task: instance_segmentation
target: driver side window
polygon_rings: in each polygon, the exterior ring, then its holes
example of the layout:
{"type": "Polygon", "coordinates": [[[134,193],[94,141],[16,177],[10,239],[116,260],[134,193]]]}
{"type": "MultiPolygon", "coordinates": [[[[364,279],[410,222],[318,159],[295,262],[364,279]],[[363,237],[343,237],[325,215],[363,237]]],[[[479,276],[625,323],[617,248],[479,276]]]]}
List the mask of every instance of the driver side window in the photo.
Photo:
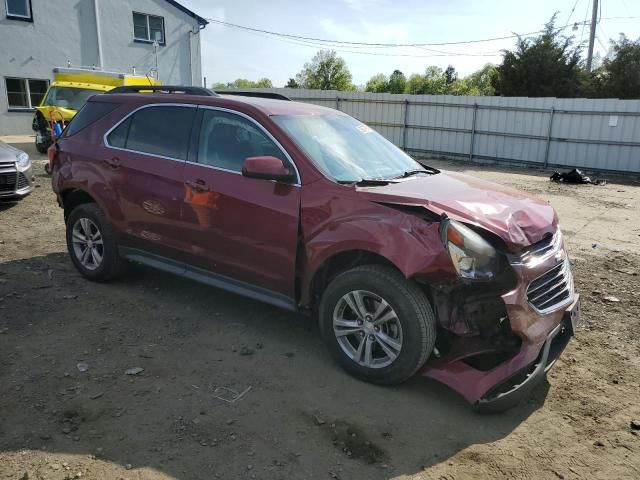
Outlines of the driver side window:
{"type": "Polygon", "coordinates": [[[198,153],[198,163],[236,172],[240,172],[245,159],[249,157],[264,156],[273,156],[279,158],[287,164],[288,161],[278,146],[254,124],[241,116],[227,112],[212,110],[204,110],[199,138],[198,153]]]}

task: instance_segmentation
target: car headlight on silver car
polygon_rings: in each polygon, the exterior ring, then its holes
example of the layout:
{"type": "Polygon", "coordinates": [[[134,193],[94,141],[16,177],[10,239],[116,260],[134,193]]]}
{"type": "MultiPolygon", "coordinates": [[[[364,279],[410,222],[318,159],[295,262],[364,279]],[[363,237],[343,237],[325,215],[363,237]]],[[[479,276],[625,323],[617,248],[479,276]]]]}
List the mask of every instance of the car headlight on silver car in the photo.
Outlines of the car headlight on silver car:
{"type": "Polygon", "coordinates": [[[441,238],[450,255],[458,276],[465,279],[476,280],[491,280],[497,276],[500,266],[500,259],[495,249],[477,233],[463,224],[454,220],[444,217],[440,229],[441,238]]]}
{"type": "Polygon", "coordinates": [[[17,164],[18,168],[23,169],[25,169],[29,167],[31,162],[30,161],[29,155],[25,152],[21,152],[16,155],[17,164]]]}

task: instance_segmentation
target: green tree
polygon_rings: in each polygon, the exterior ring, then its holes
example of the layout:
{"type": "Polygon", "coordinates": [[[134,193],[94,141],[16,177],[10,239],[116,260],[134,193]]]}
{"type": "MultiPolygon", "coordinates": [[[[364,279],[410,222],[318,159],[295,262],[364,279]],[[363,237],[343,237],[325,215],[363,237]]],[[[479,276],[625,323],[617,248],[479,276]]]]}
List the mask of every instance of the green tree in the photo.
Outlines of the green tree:
{"type": "Polygon", "coordinates": [[[452,84],[457,81],[458,77],[458,75],[455,69],[452,65],[449,65],[445,71],[444,70],[444,75],[446,84],[452,84]]]}
{"type": "Polygon", "coordinates": [[[405,89],[405,93],[414,94],[425,94],[425,80],[423,76],[419,74],[412,74],[407,81],[405,89]]]}
{"type": "Polygon", "coordinates": [[[581,68],[579,47],[573,47],[573,37],[562,37],[559,30],[554,27],[556,14],[546,25],[543,33],[538,37],[531,39],[518,38],[515,49],[511,51],[505,51],[502,64],[497,67],[497,73],[492,82],[497,95],[540,97],[546,96],[567,97],[574,97],[580,94],[580,74],[581,68]]]}
{"type": "Polygon", "coordinates": [[[424,93],[434,95],[440,95],[447,94],[449,85],[446,74],[440,67],[434,66],[428,66],[425,71],[424,80],[424,93]]]}
{"type": "Polygon", "coordinates": [[[491,96],[495,95],[495,89],[493,85],[494,78],[497,74],[497,68],[495,65],[487,63],[481,69],[471,74],[464,79],[468,84],[470,90],[477,91],[474,94],[486,96],[491,96]]]}
{"type": "Polygon", "coordinates": [[[270,79],[264,77],[255,82],[255,88],[273,88],[273,85],[270,79]]]}
{"type": "Polygon", "coordinates": [[[312,58],[311,62],[305,63],[304,67],[296,76],[295,81],[304,88],[328,90],[354,90],[352,83],[352,76],[344,60],[340,57],[338,57],[335,51],[321,50],[312,58]]]}
{"type": "Polygon", "coordinates": [[[213,89],[240,89],[263,88],[272,88],[273,86],[271,80],[265,77],[260,79],[256,82],[251,80],[239,78],[231,82],[225,83],[217,82],[212,85],[213,89]]]}
{"type": "Polygon", "coordinates": [[[405,76],[402,72],[398,70],[394,70],[390,76],[388,82],[388,92],[390,93],[399,94],[404,93],[406,87],[407,81],[405,76]]]}
{"type": "Polygon", "coordinates": [[[633,41],[628,40],[626,37],[622,36],[618,42],[613,42],[613,58],[606,58],[599,69],[594,72],[595,93],[599,96],[626,99],[640,99],[640,39],[633,41]]]}
{"type": "Polygon", "coordinates": [[[383,74],[377,74],[370,78],[365,87],[365,91],[368,92],[379,93],[388,92],[389,86],[389,79],[383,74]]]}
{"type": "Polygon", "coordinates": [[[300,88],[299,84],[298,84],[294,78],[290,78],[286,85],[285,84],[285,88],[300,88]]]}

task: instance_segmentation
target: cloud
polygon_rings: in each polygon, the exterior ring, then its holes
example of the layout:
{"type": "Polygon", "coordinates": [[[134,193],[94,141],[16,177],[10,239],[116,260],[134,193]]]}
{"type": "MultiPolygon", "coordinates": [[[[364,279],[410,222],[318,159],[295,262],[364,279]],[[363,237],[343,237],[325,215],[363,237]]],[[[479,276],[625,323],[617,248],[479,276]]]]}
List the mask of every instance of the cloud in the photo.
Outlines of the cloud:
{"type": "Polygon", "coordinates": [[[407,43],[410,37],[411,29],[409,24],[397,23],[381,23],[362,20],[351,25],[339,23],[330,18],[321,19],[319,24],[327,33],[329,38],[344,41],[357,41],[369,43],[407,43]]]}
{"type": "Polygon", "coordinates": [[[342,0],[346,6],[354,12],[361,13],[371,9],[372,8],[387,4],[387,0],[342,0]]]}

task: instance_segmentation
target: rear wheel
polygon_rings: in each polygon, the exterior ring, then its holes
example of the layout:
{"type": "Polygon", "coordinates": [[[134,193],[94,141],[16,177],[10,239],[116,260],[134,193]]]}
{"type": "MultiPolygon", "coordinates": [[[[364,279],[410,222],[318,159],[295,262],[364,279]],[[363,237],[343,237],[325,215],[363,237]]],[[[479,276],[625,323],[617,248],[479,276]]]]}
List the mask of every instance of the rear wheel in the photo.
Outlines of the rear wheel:
{"type": "Polygon", "coordinates": [[[95,203],[86,203],[78,206],[73,209],[67,218],[66,235],[68,250],[75,267],[86,278],[97,281],[107,281],[117,276],[122,271],[123,262],[118,253],[118,246],[113,232],[104,214],[95,203]]]}
{"type": "Polygon", "coordinates": [[[322,296],[320,308],[320,320],[323,337],[330,351],[345,370],[363,380],[380,384],[396,384],[407,380],[425,363],[435,344],[436,333],[435,320],[431,306],[427,298],[417,285],[405,279],[403,275],[391,267],[376,265],[365,265],[342,273],[331,282],[322,296]]]}

